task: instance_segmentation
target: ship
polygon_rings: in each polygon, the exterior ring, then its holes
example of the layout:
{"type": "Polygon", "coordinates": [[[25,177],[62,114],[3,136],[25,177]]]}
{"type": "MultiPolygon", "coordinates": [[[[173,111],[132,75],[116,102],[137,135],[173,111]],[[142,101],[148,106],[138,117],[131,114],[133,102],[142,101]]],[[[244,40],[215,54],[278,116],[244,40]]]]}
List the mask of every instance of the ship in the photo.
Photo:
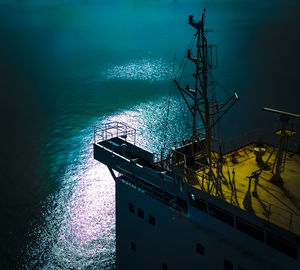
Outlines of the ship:
{"type": "Polygon", "coordinates": [[[192,129],[190,137],[183,139],[167,148],[163,147],[159,155],[146,150],[136,143],[137,130],[124,123],[116,121],[94,126],[94,159],[106,165],[115,182],[116,212],[116,269],[163,269],[223,269],[227,270],[272,269],[300,269],[300,160],[299,149],[293,149],[291,141],[295,134],[290,124],[292,120],[300,117],[299,115],[270,108],[264,108],[264,113],[272,113],[279,117],[280,125],[277,131],[270,131],[277,138],[272,141],[259,135],[244,137],[236,144],[221,146],[213,131],[226,112],[240,99],[235,92],[226,102],[217,103],[210,93],[210,79],[214,65],[211,56],[215,46],[207,44],[207,34],[209,30],[205,29],[205,8],[200,20],[196,22],[194,16],[189,16],[189,25],[195,29],[193,48],[187,50],[186,58],[196,69],[192,75],[194,86],[181,87],[181,80],[173,79],[174,84],[187,107],[192,119],[192,129]]]}

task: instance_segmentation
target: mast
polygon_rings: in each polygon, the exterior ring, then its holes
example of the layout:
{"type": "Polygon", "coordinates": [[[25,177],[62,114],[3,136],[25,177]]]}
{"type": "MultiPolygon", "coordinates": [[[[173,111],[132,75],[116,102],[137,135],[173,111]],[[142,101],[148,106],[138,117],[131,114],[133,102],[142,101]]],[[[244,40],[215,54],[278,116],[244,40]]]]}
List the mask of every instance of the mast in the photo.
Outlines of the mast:
{"type": "Polygon", "coordinates": [[[193,15],[189,15],[189,24],[194,27],[197,31],[195,35],[196,39],[196,57],[193,57],[190,48],[187,52],[187,58],[195,64],[196,68],[195,73],[192,75],[195,79],[195,89],[191,89],[188,84],[185,89],[181,88],[178,82],[175,79],[175,84],[176,84],[189,109],[192,114],[193,119],[192,138],[194,142],[198,139],[199,135],[197,131],[197,115],[199,115],[204,127],[205,131],[205,135],[206,155],[208,164],[210,164],[211,154],[211,139],[210,116],[210,103],[208,97],[208,49],[207,40],[205,36],[204,24],[205,20],[205,15],[206,9],[204,9],[201,20],[197,22],[194,21],[193,15]],[[188,98],[192,99],[192,105],[188,102],[188,98]],[[199,108],[202,104],[202,110],[199,108]]]}
{"type": "Polygon", "coordinates": [[[191,89],[189,85],[184,88],[182,88],[177,80],[173,80],[193,117],[192,138],[193,142],[199,141],[199,133],[197,127],[198,119],[199,117],[205,130],[205,152],[208,166],[211,167],[212,134],[212,129],[215,125],[232,106],[239,99],[236,93],[225,102],[226,103],[217,104],[213,101],[209,101],[208,92],[209,86],[208,79],[211,75],[211,71],[214,67],[212,59],[212,49],[216,46],[207,44],[206,33],[210,31],[204,28],[206,8],[204,9],[200,20],[196,22],[193,15],[189,15],[189,24],[194,27],[197,31],[194,36],[196,39],[196,47],[194,55],[193,57],[191,48],[187,50],[187,58],[195,64],[195,73],[191,75],[195,78],[195,89],[191,89]]]}
{"type": "MultiPolygon", "coordinates": [[[[204,103],[204,117],[203,122],[205,129],[205,133],[206,155],[208,164],[210,165],[211,153],[211,140],[210,117],[210,103],[207,95],[208,81],[208,74],[207,44],[207,40],[205,36],[204,29],[204,25],[205,15],[206,9],[204,9],[201,20],[196,24],[192,15],[189,16],[189,24],[198,30],[196,34],[197,38],[197,57],[195,62],[196,64],[196,73],[192,75],[195,76],[195,96],[193,110],[194,108],[193,123],[193,138],[196,139],[197,137],[197,110],[199,110],[199,102],[201,98],[204,103]],[[198,93],[200,94],[200,98],[198,98],[198,93]]],[[[188,53],[188,58],[193,61],[190,51],[188,53]]]]}
{"type": "MultiPolygon", "coordinates": [[[[196,53],[197,57],[195,58],[191,56],[191,50],[188,50],[187,54],[187,58],[196,64],[196,73],[192,75],[195,77],[195,90],[190,89],[188,85],[185,89],[194,93],[194,103],[192,108],[193,112],[193,138],[197,138],[197,112],[199,109],[199,102],[201,98],[204,102],[205,112],[205,118],[202,119],[205,128],[208,132],[209,126],[209,102],[207,96],[207,74],[208,70],[207,65],[207,42],[206,38],[204,34],[204,28],[205,8],[202,14],[202,19],[198,22],[194,22],[193,14],[189,16],[189,24],[198,30],[195,35],[197,39],[197,46],[196,44],[197,51],[196,53]]],[[[206,133],[206,138],[208,134],[210,134],[206,133]]]]}

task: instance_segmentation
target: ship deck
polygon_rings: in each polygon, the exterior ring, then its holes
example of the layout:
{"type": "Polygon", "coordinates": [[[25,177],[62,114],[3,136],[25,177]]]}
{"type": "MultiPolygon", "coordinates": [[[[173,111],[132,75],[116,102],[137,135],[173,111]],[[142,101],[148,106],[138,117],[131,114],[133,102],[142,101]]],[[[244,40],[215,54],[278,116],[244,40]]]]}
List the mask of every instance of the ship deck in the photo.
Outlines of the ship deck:
{"type": "MultiPolygon", "coordinates": [[[[185,180],[194,187],[222,199],[235,206],[252,213],[259,217],[290,231],[300,235],[300,154],[287,153],[285,163],[284,170],[281,174],[283,184],[275,184],[270,181],[273,175],[273,166],[277,153],[277,149],[269,145],[264,146],[265,153],[262,158],[262,162],[258,163],[254,151],[255,146],[251,144],[229,153],[223,156],[223,166],[218,168],[213,168],[212,176],[216,179],[221,179],[217,185],[211,183],[214,182],[205,180],[205,176],[208,172],[196,161],[197,166],[193,168],[193,173],[189,173],[185,180]],[[258,181],[251,177],[251,183],[249,186],[250,176],[255,172],[259,173],[258,181]],[[253,194],[256,181],[257,187],[257,196],[253,194]]],[[[218,153],[213,153],[214,158],[219,158],[218,153]]]]}

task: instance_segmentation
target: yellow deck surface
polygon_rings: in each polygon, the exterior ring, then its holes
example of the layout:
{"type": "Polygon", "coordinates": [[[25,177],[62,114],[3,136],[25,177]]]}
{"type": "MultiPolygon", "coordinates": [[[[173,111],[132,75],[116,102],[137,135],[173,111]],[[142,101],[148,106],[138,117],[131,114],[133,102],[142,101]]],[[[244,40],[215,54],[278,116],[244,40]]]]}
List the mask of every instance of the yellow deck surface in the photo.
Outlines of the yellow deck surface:
{"type": "MultiPolygon", "coordinates": [[[[201,166],[192,173],[188,175],[186,181],[195,187],[227,201],[227,202],[236,206],[246,211],[251,212],[257,216],[288,230],[300,235],[300,158],[299,154],[291,155],[291,153],[287,153],[284,171],[282,173],[283,185],[276,185],[269,181],[273,175],[272,169],[277,152],[277,150],[270,146],[265,147],[266,151],[262,158],[264,163],[269,166],[261,166],[262,169],[257,186],[257,197],[253,196],[254,184],[254,177],[251,181],[250,191],[246,197],[249,186],[249,177],[254,172],[260,169],[256,161],[253,145],[248,145],[224,156],[225,162],[222,169],[219,169],[219,175],[218,179],[222,179],[219,183],[218,193],[212,183],[204,179],[203,174],[203,168],[201,171],[201,166]],[[251,198],[250,207],[244,204],[250,201],[245,198],[249,198],[249,194],[251,198]],[[235,177],[233,182],[233,169],[235,177]],[[232,153],[235,153],[233,158],[232,153]]],[[[218,173],[216,167],[213,170],[215,177],[218,173]]]]}

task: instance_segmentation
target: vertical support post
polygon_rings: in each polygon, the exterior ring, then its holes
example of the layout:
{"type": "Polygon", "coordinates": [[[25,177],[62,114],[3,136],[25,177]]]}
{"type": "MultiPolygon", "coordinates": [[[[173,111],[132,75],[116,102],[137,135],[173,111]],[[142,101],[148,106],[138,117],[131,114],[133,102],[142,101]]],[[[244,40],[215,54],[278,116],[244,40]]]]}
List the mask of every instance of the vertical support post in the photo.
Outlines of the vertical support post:
{"type": "Polygon", "coordinates": [[[286,149],[285,149],[287,144],[288,136],[286,133],[288,123],[289,119],[289,116],[287,115],[282,114],[280,117],[281,124],[280,135],[280,139],[278,151],[276,158],[275,169],[275,173],[271,179],[270,181],[276,184],[282,184],[283,182],[281,176],[281,172],[284,164],[283,163],[284,159],[283,159],[286,149]]]}
{"type": "Polygon", "coordinates": [[[112,168],[108,167],[109,170],[114,180],[116,181],[117,178],[112,168]]]}

